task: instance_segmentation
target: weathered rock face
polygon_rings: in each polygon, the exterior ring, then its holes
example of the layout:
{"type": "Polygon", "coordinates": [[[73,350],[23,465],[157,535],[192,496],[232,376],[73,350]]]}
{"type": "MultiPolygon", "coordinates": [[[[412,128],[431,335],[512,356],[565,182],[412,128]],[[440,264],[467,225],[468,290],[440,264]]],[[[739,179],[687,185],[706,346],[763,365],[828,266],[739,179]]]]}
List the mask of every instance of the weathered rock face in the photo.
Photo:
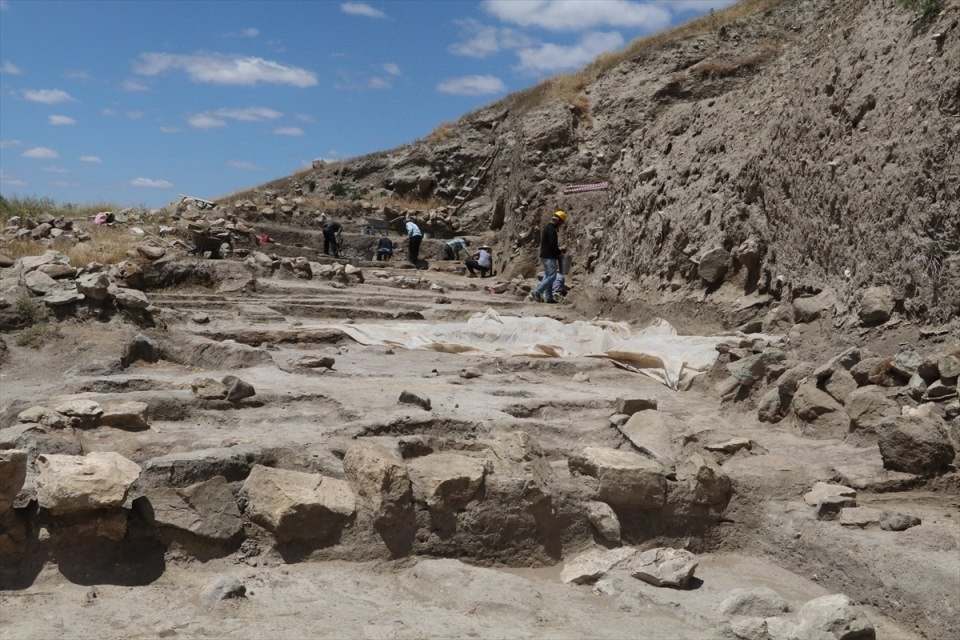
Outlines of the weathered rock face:
{"type": "Polygon", "coordinates": [[[455,218],[459,226],[477,233],[497,231],[502,274],[533,276],[537,268],[535,239],[545,213],[561,207],[571,216],[562,233],[579,287],[616,287],[621,295],[661,293],[666,298],[718,289],[770,295],[777,300],[798,298],[794,319],[808,323],[829,313],[868,326],[880,325],[899,313],[943,321],[960,314],[959,194],[948,186],[960,180],[960,143],[952,78],[960,48],[952,33],[952,12],[945,11],[923,27],[942,38],[917,39],[911,11],[868,2],[846,3],[841,9],[828,0],[799,3],[783,2],[720,28],[714,23],[663,46],[637,46],[568,100],[542,98],[548,91],[521,92],[462,118],[439,139],[426,138],[387,152],[334,165],[323,164],[287,183],[290,199],[304,179],[319,189],[348,177],[362,187],[449,198],[500,145],[482,188],[455,218]],[[607,183],[600,191],[564,192],[564,185],[607,183]],[[918,166],[936,166],[939,170],[916,179],[918,166]],[[925,96],[923,104],[906,104],[903,96],[925,96]]]}
{"type": "Polygon", "coordinates": [[[4,512],[12,507],[16,497],[23,486],[27,471],[27,452],[23,450],[10,449],[0,451],[0,513],[4,512]]]}

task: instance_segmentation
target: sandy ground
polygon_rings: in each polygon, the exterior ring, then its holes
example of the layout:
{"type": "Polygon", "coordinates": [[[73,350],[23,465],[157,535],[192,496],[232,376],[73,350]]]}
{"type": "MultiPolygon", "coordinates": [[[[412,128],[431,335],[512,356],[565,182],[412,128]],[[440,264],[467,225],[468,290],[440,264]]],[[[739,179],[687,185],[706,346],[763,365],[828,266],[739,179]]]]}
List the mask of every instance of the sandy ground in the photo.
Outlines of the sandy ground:
{"type": "MultiPolygon", "coordinates": [[[[924,525],[898,539],[887,532],[850,532],[814,519],[798,501],[805,487],[838,472],[869,482],[883,467],[875,449],[837,441],[811,440],[757,423],[753,416],[728,410],[706,392],[679,392],[595,358],[552,359],[498,358],[365,346],[344,340],[333,344],[275,340],[263,346],[273,362],[238,370],[141,363],[111,374],[87,375],[81,366],[113,357],[134,329],[123,324],[64,324],[63,339],[38,353],[14,346],[0,376],[5,400],[42,404],[110,382],[116,393],[87,393],[91,397],[189,400],[190,381],[234,373],[255,386],[259,403],[237,410],[195,410],[186,419],[158,416],[147,431],[131,433],[105,427],[81,433],[83,450],[115,450],[139,462],[164,453],[233,445],[289,447],[322,468],[331,455],[385,424],[451,442],[492,440],[520,429],[535,436],[561,473],[567,452],[583,446],[617,446],[608,421],[617,397],[654,397],[662,411],[681,419],[692,432],[709,433],[716,441],[735,436],[753,438],[766,454],[733,463],[743,492],[730,508],[735,519],[720,529],[717,551],[700,555],[699,587],[689,591],[656,588],[623,574],[612,574],[593,587],[562,584],[559,577],[561,566],[476,567],[453,559],[410,558],[381,562],[309,561],[287,564],[270,552],[251,560],[237,554],[202,562],[169,552],[157,577],[137,586],[91,581],[49,562],[27,588],[0,592],[0,637],[7,638],[461,638],[608,638],[702,640],[727,637],[717,606],[734,588],[771,587],[796,608],[811,598],[854,588],[862,563],[883,565],[870,580],[902,580],[909,590],[918,590],[931,566],[942,565],[949,576],[960,537],[952,503],[942,497],[872,494],[871,500],[924,516],[924,525]],[[227,577],[244,584],[246,597],[204,603],[205,589],[227,577]],[[309,373],[293,370],[289,363],[305,355],[335,356],[335,370],[309,373]],[[737,513],[751,512],[770,527],[767,537],[740,528],[737,513]],[[396,402],[403,389],[430,397],[432,412],[396,402]],[[838,546],[852,559],[834,575],[822,567],[836,560],[838,546]],[[809,547],[785,548],[785,541],[802,537],[809,547]],[[460,376],[467,367],[482,373],[473,379],[460,376]],[[882,560],[903,552],[900,562],[882,560]]],[[[168,292],[152,296],[173,335],[221,333],[238,337],[249,331],[310,332],[344,321],[379,322],[364,316],[371,309],[420,312],[423,323],[461,319],[491,307],[504,314],[548,314],[567,321],[586,317],[569,305],[538,305],[483,292],[484,282],[433,271],[417,273],[445,289],[395,289],[368,277],[368,283],[338,290],[321,281],[266,281],[258,296],[213,295],[209,292],[168,292]],[[196,312],[208,313],[212,322],[200,325],[189,319],[196,312]]],[[[915,613],[898,611],[899,624],[858,594],[881,639],[929,638],[915,613]]],[[[960,588],[947,580],[938,593],[948,598],[960,588]]]]}

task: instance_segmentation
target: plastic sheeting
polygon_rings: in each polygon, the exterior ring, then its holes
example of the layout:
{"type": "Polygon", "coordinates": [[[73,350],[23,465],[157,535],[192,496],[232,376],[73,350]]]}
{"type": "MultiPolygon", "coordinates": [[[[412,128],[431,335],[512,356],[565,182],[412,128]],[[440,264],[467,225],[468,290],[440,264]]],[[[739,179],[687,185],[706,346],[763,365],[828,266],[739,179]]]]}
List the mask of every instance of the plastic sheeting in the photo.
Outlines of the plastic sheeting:
{"type": "MultiPolygon", "coordinates": [[[[625,323],[597,320],[566,323],[547,317],[526,317],[502,316],[491,310],[471,316],[467,322],[449,323],[344,324],[334,326],[361,344],[498,356],[565,357],[603,357],[629,369],[648,375],[675,390],[712,365],[718,354],[716,347],[719,343],[738,341],[745,336],[681,336],[663,319],[641,330],[633,330],[625,323]]],[[[770,336],[757,336],[770,340],[770,336]]]]}

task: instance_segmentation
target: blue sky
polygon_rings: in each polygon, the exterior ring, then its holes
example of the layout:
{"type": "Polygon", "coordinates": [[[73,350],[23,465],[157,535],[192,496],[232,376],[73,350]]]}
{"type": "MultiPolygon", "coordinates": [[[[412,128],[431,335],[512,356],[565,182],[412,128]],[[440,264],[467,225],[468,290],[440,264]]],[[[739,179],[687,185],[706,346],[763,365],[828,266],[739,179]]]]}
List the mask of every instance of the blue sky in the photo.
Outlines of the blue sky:
{"type": "Polygon", "coordinates": [[[429,134],[434,128],[555,74],[578,70],[606,51],[621,49],[634,39],[732,4],[734,0],[421,0],[329,1],[79,0],[0,0],[0,193],[8,197],[45,197],[60,202],[160,207],[185,194],[212,199],[294,173],[318,158],[336,160],[389,149],[429,134]]]}

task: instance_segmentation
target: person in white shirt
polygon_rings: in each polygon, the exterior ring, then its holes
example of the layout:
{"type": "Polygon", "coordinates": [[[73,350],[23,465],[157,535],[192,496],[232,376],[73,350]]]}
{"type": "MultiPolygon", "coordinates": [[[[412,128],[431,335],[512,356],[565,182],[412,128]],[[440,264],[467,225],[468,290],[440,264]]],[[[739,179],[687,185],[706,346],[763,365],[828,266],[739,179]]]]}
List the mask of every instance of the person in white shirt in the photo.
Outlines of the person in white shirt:
{"type": "Polygon", "coordinates": [[[469,272],[470,277],[476,277],[476,271],[480,271],[480,277],[486,277],[491,270],[492,264],[492,259],[491,248],[486,245],[482,245],[474,256],[465,261],[465,265],[469,272]]]}
{"type": "Polygon", "coordinates": [[[423,239],[423,235],[419,227],[411,218],[407,218],[405,222],[405,227],[408,237],[408,254],[407,259],[410,264],[417,265],[419,258],[419,251],[421,243],[423,239]]]}

